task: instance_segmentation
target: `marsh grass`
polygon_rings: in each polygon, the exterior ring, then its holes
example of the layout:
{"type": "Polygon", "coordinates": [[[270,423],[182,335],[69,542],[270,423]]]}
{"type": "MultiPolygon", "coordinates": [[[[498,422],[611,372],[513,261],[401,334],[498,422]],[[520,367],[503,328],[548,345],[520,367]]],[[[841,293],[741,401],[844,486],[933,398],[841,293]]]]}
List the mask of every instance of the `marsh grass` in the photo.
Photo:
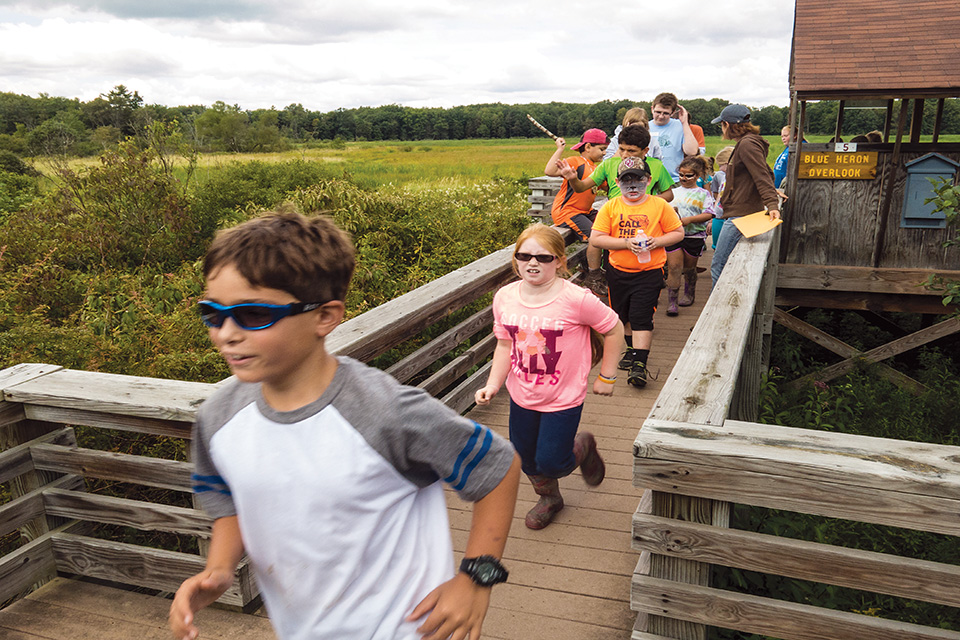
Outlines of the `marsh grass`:
{"type": "MultiPolygon", "coordinates": [[[[350,142],[336,144],[319,142],[296,146],[284,152],[252,153],[208,153],[200,156],[195,178],[202,182],[221,167],[255,161],[265,163],[282,163],[296,160],[323,163],[325,176],[332,178],[347,177],[360,186],[368,188],[417,182],[426,184],[441,179],[460,185],[492,179],[503,179],[525,183],[531,178],[543,175],[544,165],[555,149],[553,140],[545,136],[540,138],[350,142]]],[[[763,136],[769,142],[768,163],[772,166],[783,147],[778,135],[763,136]]],[[[712,156],[731,143],[715,135],[706,137],[707,156],[712,156]]],[[[71,168],[90,167],[100,163],[97,158],[79,158],[68,161],[71,168]]],[[[826,143],[830,135],[806,135],[810,143],[826,143]]],[[[570,148],[578,141],[571,137],[565,157],[577,155],[570,148]]],[[[50,166],[37,161],[38,169],[50,176],[50,166]]],[[[960,141],[960,135],[941,136],[941,141],[960,141]]],[[[930,136],[923,136],[922,141],[930,141],[930,136]]]]}

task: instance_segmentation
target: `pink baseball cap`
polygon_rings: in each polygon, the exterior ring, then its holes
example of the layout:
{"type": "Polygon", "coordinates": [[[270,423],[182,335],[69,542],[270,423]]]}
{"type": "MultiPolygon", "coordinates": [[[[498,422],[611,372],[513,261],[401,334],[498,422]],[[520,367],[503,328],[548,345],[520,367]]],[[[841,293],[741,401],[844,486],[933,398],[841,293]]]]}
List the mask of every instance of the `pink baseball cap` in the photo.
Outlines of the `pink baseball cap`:
{"type": "Polygon", "coordinates": [[[571,148],[575,151],[580,151],[586,143],[597,144],[608,144],[609,140],[606,133],[602,130],[597,128],[593,128],[586,131],[582,136],[580,142],[571,148]]]}

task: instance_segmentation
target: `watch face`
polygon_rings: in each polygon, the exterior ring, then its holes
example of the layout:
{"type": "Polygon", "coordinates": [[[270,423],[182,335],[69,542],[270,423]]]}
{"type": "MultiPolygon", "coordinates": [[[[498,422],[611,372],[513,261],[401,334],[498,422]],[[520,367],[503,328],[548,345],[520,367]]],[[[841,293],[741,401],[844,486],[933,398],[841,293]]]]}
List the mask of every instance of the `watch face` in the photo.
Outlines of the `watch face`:
{"type": "Polygon", "coordinates": [[[475,567],[475,576],[478,582],[483,583],[494,583],[500,576],[500,571],[498,566],[488,562],[480,562],[475,567]]]}
{"type": "Polygon", "coordinates": [[[496,559],[491,556],[481,556],[476,558],[465,558],[461,564],[461,570],[468,574],[475,583],[479,585],[488,587],[506,581],[508,574],[506,570],[496,559]]]}

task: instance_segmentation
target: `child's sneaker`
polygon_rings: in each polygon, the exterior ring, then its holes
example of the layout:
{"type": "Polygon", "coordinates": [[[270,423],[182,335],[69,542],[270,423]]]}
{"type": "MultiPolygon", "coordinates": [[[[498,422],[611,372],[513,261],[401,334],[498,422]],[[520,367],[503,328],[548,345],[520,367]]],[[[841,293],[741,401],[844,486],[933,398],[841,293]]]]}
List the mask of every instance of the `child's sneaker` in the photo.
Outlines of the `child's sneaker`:
{"type": "Polygon", "coordinates": [[[631,368],[630,368],[627,380],[628,384],[641,388],[647,385],[647,371],[645,363],[638,361],[634,361],[631,368]]]}
{"type": "Polygon", "coordinates": [[[629,371],[633,366],[636,355],[633,349],[628,347],[625,352],[621,359],[617,364],[619,370],[629,371]]]}

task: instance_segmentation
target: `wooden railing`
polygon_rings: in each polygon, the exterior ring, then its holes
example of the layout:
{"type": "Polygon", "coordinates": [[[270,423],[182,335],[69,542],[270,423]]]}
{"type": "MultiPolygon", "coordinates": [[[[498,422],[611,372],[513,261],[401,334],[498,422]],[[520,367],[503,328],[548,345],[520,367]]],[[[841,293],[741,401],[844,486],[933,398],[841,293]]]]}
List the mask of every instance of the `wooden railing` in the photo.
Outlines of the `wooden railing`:
{"type": "MultiPolygon", "coordinates": [[[[201,570],[211,521],[202,511],[190,508],[190,462],[112,452],[78,445],[74,426],[81,425],[96,433],[105,430],[169,437],[184,450],[196,409],[217,385],[68,370],[43,364],[24,364],[0,371],[0,482],[8,484],[11,499],[0,506],[0,541],[17,548],[0,557],[0,605],[61,573],[81,575],[166,592],[174,591],[185,578],[201,570]],[[94,523],[131,527],[141,532],[159,532],[197,538],[200,554],[169,551],[92,532],[94,523]],[[175,498],[139,499],[121,498],[88,492],[88,480],[103,480],[175,492],[175,498]]],[[[386,352],[481,298],[514,277],[510,265],[511,246],[481,259],[341,325],[327,338],[329,350],[366,361],[386,352]]],[[[491,310],[488,304],[387,369],[404,383],[417,377],[420,386],[460,412],[470,406],[475,390],[484,384],[495,339],[476,336],[491,329],[491,310]],[[443,356],[442,367],[434,365],[443,356]]],[[[222,603],[243,606],[257,603],[258,591],[246,560],[238,568],[233,587],[220,599],[222,603]]],[[[570,254],[571,264],[580,264],[583,254],[582,248],[570,254]]]]}
{"type": "Polygon", "coordinates": [[[632,584],[631,607],[639,612],[634,640],[706,639],[708,625],[785,639],[960,639],[960,633],[709,587],[711,564],[863,590],[956,607],[960,606],[960,567],[728,528],[733,503],[960,536],[960,448],[756,424],[760,375],[764,369],[772,322],[777,234],[768,234],[739,243],[710,297],[683,352],[634,443],[634,485],[646,490],[633,519],[633,548],[642,552],[632,584]]]}

